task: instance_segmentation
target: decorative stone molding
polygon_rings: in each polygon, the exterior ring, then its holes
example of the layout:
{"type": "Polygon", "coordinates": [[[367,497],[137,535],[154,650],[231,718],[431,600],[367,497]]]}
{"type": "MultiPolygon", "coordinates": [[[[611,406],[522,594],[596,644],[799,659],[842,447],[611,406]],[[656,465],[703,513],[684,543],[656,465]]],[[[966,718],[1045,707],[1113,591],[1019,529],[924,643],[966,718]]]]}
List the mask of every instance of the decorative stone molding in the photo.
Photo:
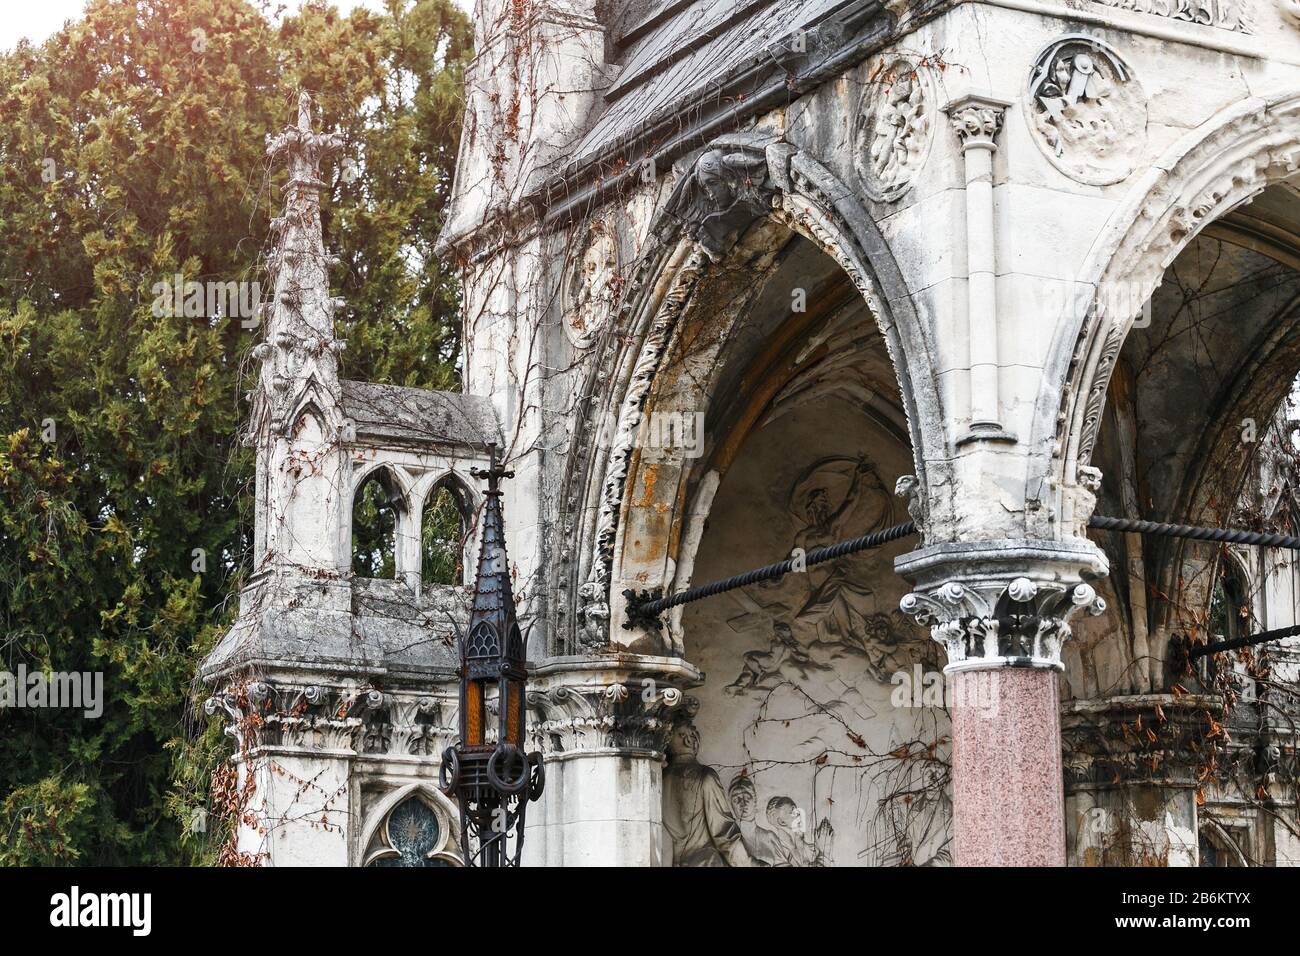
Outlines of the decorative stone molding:
{"type": "Polygon", "coordinates": [[[440,755],[444,749],[454,743],[458,735],[455,716],[456,706],[455,701],[429,696],[416,696],[408,694],[383,694],[383,703],[367,713],[362,741],[362,751],[367,754],[398,756],[416,756],[427,757],[440,755]]]}
{"type": "Polygon", "coordinates": [[[1107,570],[1105,557],[1088,542],[1073,550],[1046,543],[1022,542],[988,542],[967,544],[945,544],[924,548],[896,559],[895,568],[917,586],[899,602],[901,610],[931,630],[931,635],[948,653],[947,671],[1008,666],[1062,669],[1061,646],[1071,635],[1070,620],[1082,611],[1094,616],[1103,613],[1107,605],[1088,581],[1104,576],[1107,570]]]}
{"type": "Polygon", "coordinates": [[[1093,37],[1074,33],[1056,40],[1039,55],[1030,73],[1025,104],[1028,123],[1040,148],[1057,169],[1075,181],[1093,185],[1109,185],[1130,177],[1144,153],[1147,121],[1146,97],[1129,68],[1112,48],[1093,37]]]}
{"type": "MultiPolygon", "coordinates": [[[[1247,34],[1256,33],[1248,0],[1179,0],[1175,3],[1170,0],[1095,0],[1095,2],[1118,9],[1247,34]]],[[[1291,0],[1279,0],[1284,5],[1291,0]]]]}
{"type": "Polygon", "coordinates": [[[549,661],[537,670],[526,701],[535,718],[528,728],[534,747],[549,755],[604,750],[619,750],[661,757],[676,713],[686,698],[683,690],[699,683],[703,679],[692,666],[676,659],[621,656],[602,659],[580,658],[560,658],[549,661]]]}
{"type": "Polygon", "coordinates": [[[1071,700],[1062,705],[1063,759],[1067,789],[1123,787],[1138,784],[1188,788],[1198,786],[1199,763],[1210,758],[1205,737],[1223,716],[1223,698],[1211,695],[1143,694],[1092,700],[1071,700]]]}
{"type": "Polygon", "coordinates": [[[854,167],[868,195],[877,202],[894,202],[906,193],[927,159],[933,137],[935,98],[929,78],[913,59],[903,57],[894,60],[883,67],[864,91],[857,110],[854,150],[854,167]]]}
{"type": "Polygon", "coordinates": [[[267,748],[313,751],[357,751],[366,715],[384,705],[385,696],[377,690],[367,687],[332,687],[323,685],[273,684],[264,680],[232,687],[209,698],[203,706],[209,717],[223,713],[230,719],[224,732],[249,750],[267,748]]]}

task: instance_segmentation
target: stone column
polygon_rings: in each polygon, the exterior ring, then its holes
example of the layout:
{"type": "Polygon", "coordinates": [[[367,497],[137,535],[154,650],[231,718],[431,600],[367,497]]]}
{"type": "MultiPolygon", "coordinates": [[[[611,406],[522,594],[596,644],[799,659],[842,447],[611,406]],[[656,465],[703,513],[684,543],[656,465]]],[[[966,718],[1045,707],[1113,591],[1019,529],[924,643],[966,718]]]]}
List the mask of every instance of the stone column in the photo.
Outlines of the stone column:
{"type": "Polygon", "coordinates": [[[960,142],[965,169],[966,243],[970,384],[970,433],[959,441],[1010,440],[1003,428],[999,394],[999,369],[996,286],[995,235],[993,200],[993,156],[997,148],[996,138],[1001,129],[1006,102],[985,97],[965,96],[944,107],[960,142]]]}
{"type": "Polygon", "coordinates": [[[1050,544],[990,543],[978,545],[936,545],[898,558],[895,568],[919,586],[900,603],[903,611],[914,616],[946,650],[951,717],[955,860],[961,866],[1050,866],[1066,864],[1058,687],[1061,643],[1070,635],[1069,619],[1080,611],[1099,615],[1106,605],[1083,577],[1105,572],[1098,555],[1050,544]]]}
{"type": "Polygon", "coordinates": [[[671,864],[671,849],[663,824],[662,783],[665,743],[684,690],[703,681],[695,667],[677,658],[614,655],[557,657],[541,664],[531,677],[528,699],[533,719],[529,729],[535,747],[543,752],[546,784],[539,806],[528,814],[523,864],[535,866],[663,866],[671,864]]]}

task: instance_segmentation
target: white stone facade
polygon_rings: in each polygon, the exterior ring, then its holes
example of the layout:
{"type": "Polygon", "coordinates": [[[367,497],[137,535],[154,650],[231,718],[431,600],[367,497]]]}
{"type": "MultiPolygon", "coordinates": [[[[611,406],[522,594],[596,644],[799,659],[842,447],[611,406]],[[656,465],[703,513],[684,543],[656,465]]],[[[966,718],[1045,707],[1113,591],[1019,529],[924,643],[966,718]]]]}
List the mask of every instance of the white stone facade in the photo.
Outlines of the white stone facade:
{"type": "MultiPolygon", "coordinates": [[[[460,163],[442,248],[464,280],[464,396],[425,395],[407,435],[384,434],[386,395],[362,430],[327,356],[288,375],[294,408],[259,439],[259,540],[269,552],[235,631],[204,670],[237,716],[302,722],[244,747],[254,775],[279,760],[294,777],[260,776],[247,851],[275,862],[365,864],[397,792],[452,818],[431,784],[453,705],[449,644],[459,591],[424,588],[412,550],[394,582],[358,582],[348,572],[350,493],[376,462],[392,467],[413,516],[427,487],[486,459],[486,441],[499,441],[517,478],[505,485],[506,531],[533,665],[532,734],[547,757],[548,789],[529,821],[525,863],[558,865],[817,865],[989,863],[1196,863],[1205,852],[1255,863],[1297,863],[1294,830],[1269,821],[1295,784],[1295,736],[1268,725],[1253,799],[1206,774],[1195,756],[1233,711],[1209,673],[1181,671],[1170,649],[1179,634],[1204,635],[1220,552],[1203,544],[1087,530],[1092,513],[1223,527],[1257,468],[1241,422],[1270,421],[1300,368],[1300,338],[1288,322],[1300,275],[1300,14],[1282,0],[1162,2],[697,3],[479,0],[460,163]],[[629,621],[627,594],[670,593],[909,520],[922,536],[665,613],[662,630],[629,621]],[[295,829],[284,779],[309,779],[329,794],[330,827],[295,829]],[[284,489],[285,461],[319,461],[307,488],[284,489]],[[977,770],[991,761],[1030,782],[999,791],[977,770]],[[1062,762],[1040,781],[1024,763],[1029,752],[1062,762]],[[306,429],[287,427],[314,394],[321,413],[306,429]],[[947,666],[950,697],[930,699],[931,675],[947,666]],[[374,745],[377,724],[401,728],[374,745]]],[[[1264,627],[1296,620],[1296,592],[1274,565],[1258,565],[1264,627]]]]}

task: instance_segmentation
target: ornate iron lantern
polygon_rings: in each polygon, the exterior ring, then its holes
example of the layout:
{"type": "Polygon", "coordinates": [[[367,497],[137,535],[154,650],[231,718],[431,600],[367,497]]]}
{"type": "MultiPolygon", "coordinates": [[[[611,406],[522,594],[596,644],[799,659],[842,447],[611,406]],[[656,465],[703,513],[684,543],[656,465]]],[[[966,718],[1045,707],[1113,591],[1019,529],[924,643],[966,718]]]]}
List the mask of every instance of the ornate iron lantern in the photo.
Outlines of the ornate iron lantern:
{"type": "Polygon", "coordinates": [[[500,481],[515,476],[500,465],[495,444],[489,444],[490,468],[471,470],[473,476],[488,482],[482,517],[482,534],[471,614],[466,632],[461,635],[459,742],[444,751],[440,773],[442,789],[459,804],[462,850],[469,866],[518,866],[523,840],[526,805],[540,797],[545,782],[540,752],[525,753],[527,665],[525,643],[518,625],[510,578],[503,528],[500,481]],[[489,710],[494,702],[497,714],[495,741],[489,736],[489,710]]]}

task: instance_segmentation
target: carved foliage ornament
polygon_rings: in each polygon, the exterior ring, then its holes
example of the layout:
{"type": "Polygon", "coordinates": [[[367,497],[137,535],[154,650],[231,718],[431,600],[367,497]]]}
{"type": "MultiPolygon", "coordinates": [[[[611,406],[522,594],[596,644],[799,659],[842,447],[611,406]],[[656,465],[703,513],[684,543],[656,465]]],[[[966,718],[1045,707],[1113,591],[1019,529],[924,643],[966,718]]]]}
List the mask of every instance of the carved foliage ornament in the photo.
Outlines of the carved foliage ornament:
{"type": "MultiPolygon", "coordinates": [[[[1247,0],[1095,0],[1101,4],[1118,9],[1126,10],[1248,34],[1255,32],[1247,0]]],[[[1284,5],[1294,0],[1278,0],[1284,5]]]]}
{"type": "Polygon", "coordinates": [[[993,666],[1012,663],[1061,668],[1061,646],[1071,633],[1069,622],[1080,610],[1094,616],[1105,612],[1106,604],[1091,585],[1083,583],[1071,587],[1057,582],[1038,583],[1022,576],[1009,582],[983,581],[969,584],[951,581],[931,590],[910,593],[901,600],[900,609],[922,625],[931,627],[931,636],[946,649],[950,666],[979,659],[993,666]]]}
{"type": "Polygon", "coordinates": [[[648,677],[639,683],[617,683],[574,686],[564,685],[528,692],[527,705],[540,719],[530,724],[529,732],[535,745],[549,754],[612,747],[662,751],[676,710],[685,698],[678,688],[660,685],[648,677]]]}
{"type": "Polygon", "coordinates": [[[1145,95],[1130,70],[1110,46],[1088,36],[1077,34],[1058,39],[1039,56],[1030,73],[1025,106],[1034,139],[1056,168],[1074,180],[1095,186],[1117,183],[1132,174],[1146,143],[1147,110],[1145,95]]]}
{"type": "Polygon", "coordinates": [[[893,202],[905,193],[926,161],[933,136],[935,98],[928,77],[914,60],[901,58],[893,61],[880,71],[864,92],[857,114],[854,150],[855,169],[868,195],[878,202],[893,202]]]}

